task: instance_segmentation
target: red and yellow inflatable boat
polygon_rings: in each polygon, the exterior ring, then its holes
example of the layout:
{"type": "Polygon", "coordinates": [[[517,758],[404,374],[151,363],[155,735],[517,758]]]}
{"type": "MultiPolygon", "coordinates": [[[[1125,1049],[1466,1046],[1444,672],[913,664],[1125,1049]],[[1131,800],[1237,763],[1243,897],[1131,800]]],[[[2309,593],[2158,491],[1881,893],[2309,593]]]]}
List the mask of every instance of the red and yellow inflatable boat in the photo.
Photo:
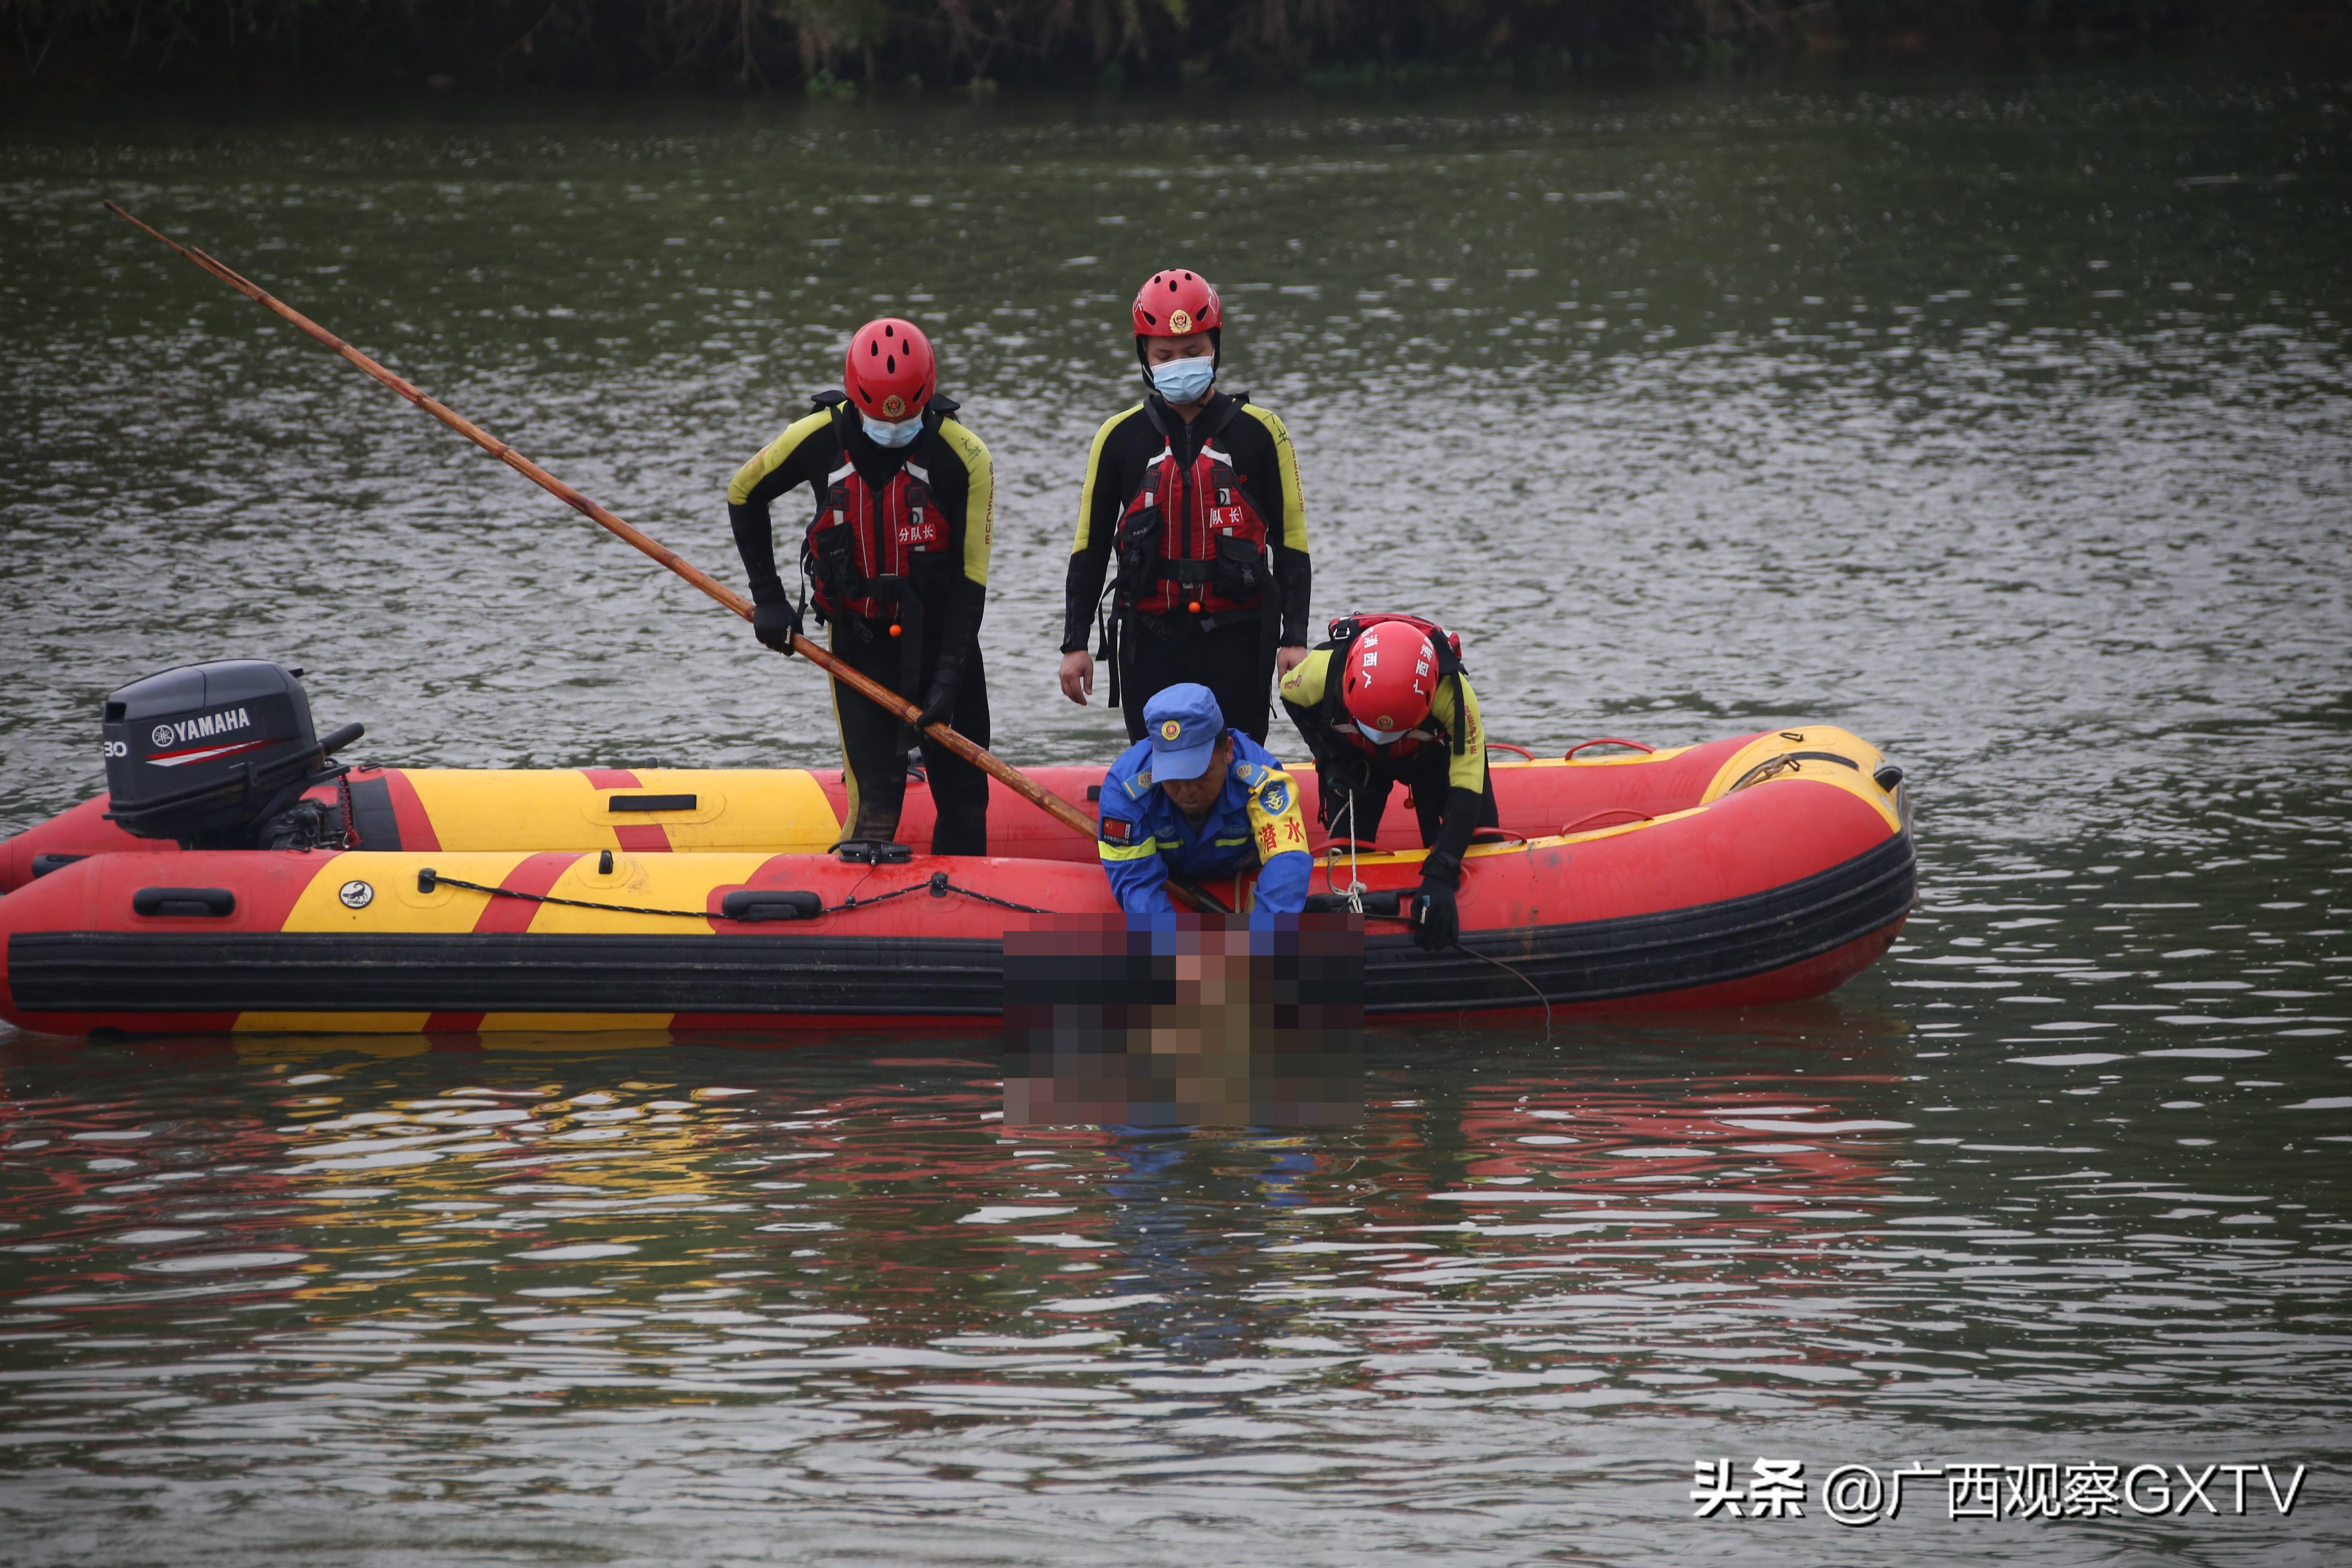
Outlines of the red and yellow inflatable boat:
{"type": "MultiPolygon", "coordinates": [[[[846,865],[824,852],[840,832],[841,781],[832,772],[361,769],[349,776],[356,850],[188,850],[121,833],[94,800],[1,844],[0,1017],[43,1032],[387,1031],[743,1027],[936,1023],[993,1017],[1002,1008],[1003,936],[1045,915],[1115,915],[1092,846],[1007,793],[992,808],[992,857],[846,865]]],[[[1875,960],[1893,941],[1914,899],[1915,873],[1906,790],[1875,748],[1843,729],[1813,724],[1689,747],[1496,763],[1503,833],[1469,852],[1460,900],[1464,951],[1422,953],[1396,922],[1367,921],[1366,1010],[1377,1017],[1438,1018],[1535,1010],[1727,1006],[1803,998],[1833,989],[1875,960]]],[[[1372,891],[1412,888],[1422,860],[1410,812],[1391,810],[1380,847],[1353,868],[1372,891]]],[[[1032,776],[1081,806],[1102,775],[1094,769],[1044,768],[1032,776]]],[[[911,782],[901,837],[928,841],[931,804],[911,782]]],[[[1326,859],[1318,889],[1345,889],[1351,868],[1326,859]]],[[[1211,889],[1240,907],[1247,883],[1211,889]]]]}

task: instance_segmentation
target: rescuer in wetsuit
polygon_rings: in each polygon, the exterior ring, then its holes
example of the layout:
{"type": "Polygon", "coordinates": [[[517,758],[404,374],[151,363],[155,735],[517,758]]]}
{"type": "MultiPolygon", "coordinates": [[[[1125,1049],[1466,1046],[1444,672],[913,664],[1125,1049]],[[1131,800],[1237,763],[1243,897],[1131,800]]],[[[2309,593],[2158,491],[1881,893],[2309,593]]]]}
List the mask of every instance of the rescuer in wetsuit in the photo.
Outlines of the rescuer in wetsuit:
{"type": "Polygon", "coordinates": [[[1143,709],[1153,695],[1171,684],[1192,681],[1211,688],[1229,725],[1262,743],[1266,735],[1272,679],[1305,658],[1311,581],[1306,523],[1295,453],[1282,421],[1271,412],[1213,385],[1221,357],[1222,313],[1218,296],[1206,280],[1189,271],[1162,271],[1145,282],[1131,309],[1136,349],[1150,390],[1144,401],[1102,425],[1090,451],[1066,581],[1061,689],[1082,706],[1094,688],[1094,660],[1087,650],[1107,572],[1116,568],[1115,600],[1106,628],[1113,703],[1122,707],[1130,741],[1145,734],[1143,709]]]}
{"type": "MultiPolygon", "coordinates": [[[[977,635],[982,615],[992,529],[993,487],[990,456],[982,442],[953,417],[958,405],[937,395],[936,362],[925,334],[906,320],[886,317],[861,327],[849,344],[842,391],[818,395],[815,411],[795,422],[739,470],[729,489],[729,518],[753,590],[753,630],[764,646],[788,652],[803,619],[776,567],[769,505],[779,494],[805,481],[817,501],[799,552],[820,620],[831,624],[830,649],[850,666],[923,707],[924,726],[942,721],[980,746],[989,743],[989,710],[977,635]]],[[[909,734],[902,720],[836,681],[833,690],[848,798],[840,844],[893,840],[903,807],[909,734]]],[[[932,854],[984,856],[989,791],[985,774],[923,732],[918,737],[937,812],[932,854]]]]}
{"type": "Polygon", "coordinates": [[[1478,828],[1496,826],[1498,818],[1476,696],[1462,672],[1458,640],[1431,622],[1411,616],[1352,616],[1331,623],[1331,635],[1283,679],[1280,698],[1317,762],[1320,818],[1336,848],[1373,843],[1392,786],[1402,781],[1411,791],[1425,856],[1413,933],[1418,945],[1433,952],[1459,940],[1458,892],[1464,854],[1478,828]]]}
{"type": "Polygon", "coordinates": [[[1099,792],[1098,855],[1120,906],[1129,915],[1174,912],[1166,886],[1171,871],[1189,879],[1233,877],[1252,865],[1260,867],[1251,906],[1258,912],[1296,913],[1303,909],[1313,868],[1295,782],[1277,759],[1247,737],[1227,727],[1213,694],[1202,684],[1181,683],[1166,688],[1142,706],[1150,738],[1135,744],[1112,765],[1099,792]]]}

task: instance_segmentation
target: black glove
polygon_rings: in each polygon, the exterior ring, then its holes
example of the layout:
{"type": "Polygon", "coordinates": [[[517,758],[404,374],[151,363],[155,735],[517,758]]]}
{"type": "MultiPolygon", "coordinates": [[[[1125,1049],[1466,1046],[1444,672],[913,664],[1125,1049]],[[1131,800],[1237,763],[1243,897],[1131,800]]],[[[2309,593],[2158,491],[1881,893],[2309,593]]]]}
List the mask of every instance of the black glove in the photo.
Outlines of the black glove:
{"type": "Polygon", "coordinates": [[[939,661],[917,728],[922,730],[949,720],[957,703],[964,673],[963,659],[944,654],[939,661]]]}
{"type": "Polygon", "coordinates": [[[951,680],[943,674],[933,682],[927,700],[916,727],[919,730],[926,730],[934,725],[948,721],[953,710],[959,695],[960,680],[951,680]]]}
{"type": "Polygon", "coordinates": [[[1443,881],[1426,879],[1420,883],[1412,910],[1414,942],[1423,952],[1437,952],[1457,943],[1460,932],[1458,910],[1454,888],[1443,881]]]}
{"type": "Polygon", "coordinates": [[[786,597],[755,603],[751,624],[755,636],[763,646],[779,652],[792,653],[793,637],[803,634],[803,614],[786,597]]]}

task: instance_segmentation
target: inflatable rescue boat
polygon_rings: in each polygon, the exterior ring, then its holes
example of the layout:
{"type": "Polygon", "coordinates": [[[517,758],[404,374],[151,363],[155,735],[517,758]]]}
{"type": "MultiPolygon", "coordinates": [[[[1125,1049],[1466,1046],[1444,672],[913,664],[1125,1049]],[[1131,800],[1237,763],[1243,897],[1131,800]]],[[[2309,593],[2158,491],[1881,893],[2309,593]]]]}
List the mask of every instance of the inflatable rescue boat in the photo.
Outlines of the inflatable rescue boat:
{"type": "MultiPolygon", "coordinates": [[[[826,852],[842,830],[843,787],[833,770],[409,770],[332,763],[358,727],[317,740],[297,681],[277,667],[243,661],[178,671],[109,700],[106,742],[111,792],[0,843],[0,1017],[42,1032],[434,1031],[756,1028],[961,1023],[1001,1013],[1004,934],[1056,918],[1118,918],[1093,846],[1000,785],[989,818],[992,856],[847,862],[826,852]]],[[[1392,803],[1374,854],[1339,858],[1316,831],[1317,907],[1364,910],[1367,1015],[1399,1019],[1573,1010],[1727,1006],[1799,999],[1835,989],[1886,951],[1912,904],[1916,879],[1906,785],[1874,745],[1835,726],[1806,725],[1679,748],[1591,742],[1561,757],[1496,760],[1493,771],[1502,825],[1465,857],[1459,948],[1423,953],[1391,915],[1423,860],[1412,813],[1392,803]]],[[[1032,769],[1045,788],[1086,809],[1103,777],[1098,768],[1032,769]]],[[[900,837],[927,844],[933,813],[926,786],[910,778],[900,837]]],[[[1248,878],[1208,889],[1234,908],[1247,907],[1248,878]]],[[[1314,770],[1296,769],[1309,821],[1318,816],[1314,770]]]]}

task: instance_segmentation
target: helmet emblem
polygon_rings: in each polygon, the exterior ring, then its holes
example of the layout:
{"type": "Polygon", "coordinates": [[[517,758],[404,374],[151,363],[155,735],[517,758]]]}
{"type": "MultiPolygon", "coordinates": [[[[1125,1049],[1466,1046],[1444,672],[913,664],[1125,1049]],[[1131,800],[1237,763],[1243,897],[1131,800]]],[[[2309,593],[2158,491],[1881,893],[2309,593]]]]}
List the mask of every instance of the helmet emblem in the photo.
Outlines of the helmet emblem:
{"type": "Polygon", "coordinates": [[[1192,330],[1193,320],[1190,312],[1179,307],[1171,313],[1169,322],[1171,332],[1176,335],[1189,334],[1192,330]]]}
{"type": "Polygon", "coordinates": [[[906,412],[906,404],[903,397],[895,393],[885,396],[882,406],[882,412],[885,416],[893,419],[902,418],[906,412]]]}
{"type": "Polygon", "coordinates": [[[1181,734],[1181,725],[1179,721],[1172,719],[1165,720],[1160,727],[1160,734],[1165,741],[1175,742],[1181,734]]]}
{"type": "Polygon", "coordinates": [[[1375,727],[1383,731],[1391,731],[1397,728],[1391,715],[1382,713],[1380,718],[1375,727]]]}

